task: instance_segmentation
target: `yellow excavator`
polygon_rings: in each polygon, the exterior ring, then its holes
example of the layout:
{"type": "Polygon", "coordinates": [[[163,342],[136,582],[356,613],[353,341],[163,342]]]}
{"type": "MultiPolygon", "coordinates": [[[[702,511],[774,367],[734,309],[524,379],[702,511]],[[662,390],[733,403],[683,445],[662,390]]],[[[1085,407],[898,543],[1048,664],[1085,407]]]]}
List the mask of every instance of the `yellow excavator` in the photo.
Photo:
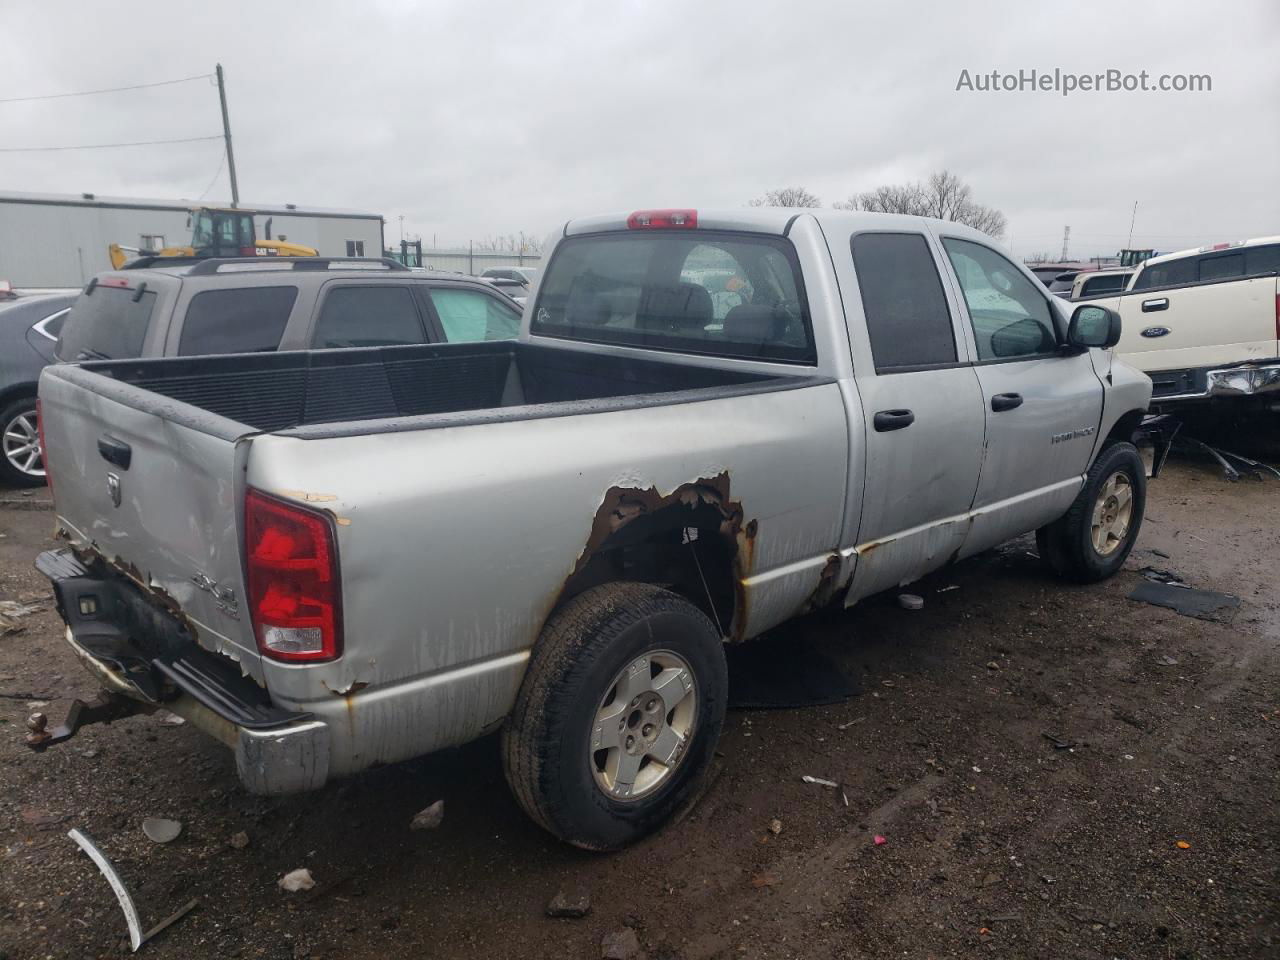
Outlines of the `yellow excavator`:
{"type": "Polygon", "coordinates": [[[242,209],[197,207],[190,211],[188,225],[192,227],[191,243],[183,247],[166,247],[158,251],[127,247],[115,243],[109,244],[109,254],[113,269],[120,269],[135,256],[199,258],[214,257],[280,256],[318,256],[318,249],[270,237],[270,219],[266,220],[266,238],[258,239],[255,233],[254,219],[255,211],[242,209]]]}

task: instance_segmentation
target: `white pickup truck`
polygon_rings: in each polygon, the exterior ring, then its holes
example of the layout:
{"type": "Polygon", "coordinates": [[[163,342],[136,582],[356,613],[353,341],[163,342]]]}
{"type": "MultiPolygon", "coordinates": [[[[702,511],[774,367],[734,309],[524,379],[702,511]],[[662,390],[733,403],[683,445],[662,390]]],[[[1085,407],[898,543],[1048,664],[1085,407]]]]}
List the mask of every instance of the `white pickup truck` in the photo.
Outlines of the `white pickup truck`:
{"type": "Polygon", "coordinates": [[[1163,403],[1251,397],[1280,408],[1280,235],[1233,243],[1226,243],[1154,257],[1142,263],[1121,296],[1090,300],[1111,307],[1122,316],[1123,334],[1115,350],[1123,361],[1149,374],[1153,382],[1153,401],[1163,403]]]}
{"type": "Polygon", "coordinates": [[[40,383],[45,448],[64,548],[42,555],[37,566],[52,579],[70,644],[110,693],[55,728],[34,717],[28,742],[38,749],[67,738],[82,723],[162,704],[229,744],[246,788],[268,794],[316,788],[332,778],[459,744],[500,728],[507,776],[524,809],[546,829],[583,848],[614,849],[656,827],[687,797],[715,749],[727,702],[723,642],[747,639],[820,604],[848,604],[1035,529],[1047,565],[1081,582],[1107,578],[1124,562],[1141,525],[1147,479],[1134,441],[1150,397],[1149,379],[1106,355],[1119,336],[1118,318],[1105,307],[1083,304],[1073,314],[985,236],[953,222],[848,212],[662,210],[570,221],[555,240],[516,341],[105,362],[47,367],[40,383]]]}

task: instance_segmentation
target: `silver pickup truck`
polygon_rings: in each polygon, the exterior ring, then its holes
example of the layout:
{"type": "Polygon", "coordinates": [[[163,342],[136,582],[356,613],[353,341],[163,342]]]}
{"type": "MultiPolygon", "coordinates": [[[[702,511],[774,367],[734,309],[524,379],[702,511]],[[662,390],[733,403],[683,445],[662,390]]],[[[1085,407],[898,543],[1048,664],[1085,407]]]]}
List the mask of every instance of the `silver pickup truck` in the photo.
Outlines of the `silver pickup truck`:
{"type": "Polygon", "coordinates": [[[66,738],[80,724],[162,704],[231,746],[244,786],[261,794],[315,789],[331,779],[469,741],[500,728],[507,779],[531,818],[566,841],[592,849],[614,849],[657,827],[689,794],[714,751],[726,709],[725,641],[741,641],[830,602],[848,605],[1034,529],[1047,565],[1078,582],[1107,578],[1123,564],[1142,523],[1147,474],[1133,442],[1151,395],[1150,380],[1104,353],[1119,339],[1118,318],[1104,306],[1082,305],[1068,318],[1060,301],[983,235],[952,222],[844,212],[658,210],[568,222],[555,240],[516,341],[85,363],[46,368],[39,383],[45,448],[64,548],[41,555],[73,648],[108,691],[55,728],[34,717],[28,741],[37,749],[66,738]]]}

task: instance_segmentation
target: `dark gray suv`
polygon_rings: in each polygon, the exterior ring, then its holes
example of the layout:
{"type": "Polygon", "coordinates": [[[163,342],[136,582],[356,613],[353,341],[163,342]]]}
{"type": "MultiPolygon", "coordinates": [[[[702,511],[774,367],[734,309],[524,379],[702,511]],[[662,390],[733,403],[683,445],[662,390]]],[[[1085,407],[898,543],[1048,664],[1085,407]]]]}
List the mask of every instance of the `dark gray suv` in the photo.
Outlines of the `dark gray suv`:
{"type": "Polygon", "coordinates": [[[55,345],[70,306],[76,299],[78,291],[61,294],[25,296],[0,302],[0,485],[29,486],[43,484],[45,476],[36,418],[36,388],[41,369],[54,359],[55,345]]]}
{"type": "Polygon", "coordinates": [[[517,335],[520,322],[520,307],[489,284],[464,275],[411,270],[393,261],[326,258],[246,258],[206,260],[172,266],[157,258],[139,267],[104,273],[91,280],[75,304],[59,338],[56,355],[63,363],[92,359],[228,354],[510,339],[517,335]]]}
{"type": "Polygon", "coordinates": [[[36,381],[45,362],[95,359],[254,353],[294,350],[511,339],[519,332],[521,306],[487,282],[460,274],[412,270],[390,260],[256,257],[173,262],[162,258],[147,258],[94,277],[79,295],[18,301],[0,308],[0,417],[5,427],[0,483],[37,486],[45,479],[35,413],[36,381]]]}

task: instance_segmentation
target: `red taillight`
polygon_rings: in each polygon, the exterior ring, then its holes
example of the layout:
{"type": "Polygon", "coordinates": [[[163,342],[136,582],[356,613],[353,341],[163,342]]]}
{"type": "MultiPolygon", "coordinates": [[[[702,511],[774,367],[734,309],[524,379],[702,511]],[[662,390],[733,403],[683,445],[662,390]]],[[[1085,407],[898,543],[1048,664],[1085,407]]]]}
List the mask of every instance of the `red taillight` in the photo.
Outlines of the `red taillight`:
{"type": "Polygon", "coordinates": [[[52,472],[50,468],[48,450],[45,435],[44,420],[41,414],[41,401],[37,397],[36,404],[36,409],[37,432],[41,455],[41,463],[45,473],[45,481],[52,495],[53,489],[52,472]]]}
{"type": "Polygon", "coordinates": [[[249,605],[258,646],[264,656],[284,661],[322,661],[337,658],[341,652],[341,624],[340,595],[334,527],[328,516],[249,489],[245,498],[245,535],[249,605]]]}
{"type": "Polygon", "coordinates": [[[692,209],[660,209],[658,210],[636,211],[627,218],[627,225],[629,229],[644,229],[697,228],[697,211],[692,209]]]}
{"type": "Polygon", "coordinates": [[[129,280],[124,277],[105,277],[98,281],[99,286],[120,288],[129,289],[129,280]]]}
{"type": "Polygon", "coordinates": [[[256,247],[250,246],[243,246],[239,248],[239,255],[243,257],[251,257],[256,255],[256,247]]]}

